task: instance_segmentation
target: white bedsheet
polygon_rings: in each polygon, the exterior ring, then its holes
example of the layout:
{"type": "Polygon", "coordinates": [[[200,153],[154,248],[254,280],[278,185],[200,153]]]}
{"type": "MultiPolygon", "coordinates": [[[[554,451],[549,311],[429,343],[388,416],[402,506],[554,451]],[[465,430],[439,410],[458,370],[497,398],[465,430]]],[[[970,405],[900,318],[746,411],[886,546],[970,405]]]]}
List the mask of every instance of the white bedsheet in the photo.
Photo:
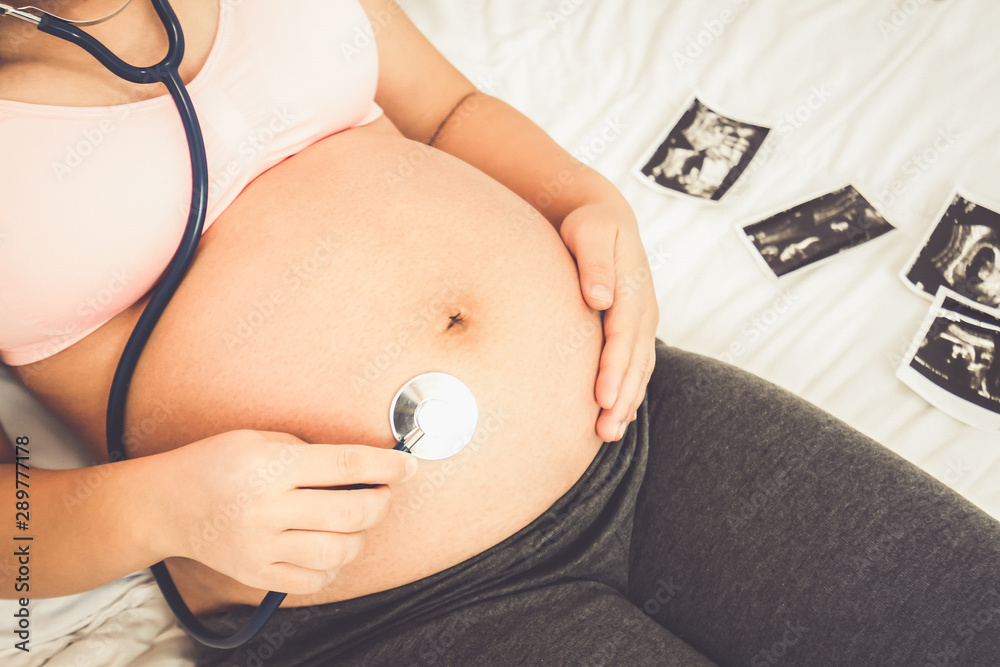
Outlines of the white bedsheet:
{"type": "MultiPolygon", "coordinates": [[[[1000,42],[996,38],[1000,7],[994,0],[674,0],[406,0],[402,6],[438,47],[480,87],[520,108],[570,150],[618,184],[635,208],[649,253],[662,316],[658,334],[672,344],[727,360],[799,393],[950,485],[991,514],[1000,518],[1000,437],[967,427],[930,406],[898,381],[893,374],[929,304],[906,289],[896,275],[956,185],[997,209],[1000,196],[1000,42]],[[697,91],[706,103],[742,120],[774,127],[760,154],[733,189],[718,203],[655,192],[629,174],[632,167],[697,91]],[[802,274],[775,281],[764,276],[732,227],[849,182],[880,206],[897,231],[802,274]]],[[[10,638],[0,633],[2,664],[187,664],[185,644],[145,577],[136,577],[71,600],[35,603],[32,660],[13,662],[10,638]]],[[[0,381],[0,419],[11,433],[28,432],[39,443],[54,426],[7,381],[0,381]]]]}
{"type": "Polygon", "coordinates": [[[661,313],[660,335],[671,344],[731,361],[807,398],[955,488],[992,515],[1000,518],[1000,438],[957,422],[923,401],[895,378],[895,370],[930,304],[905,288],[897,275],[956,185],[979,196],[981,203],[1000,211],[1000,44],[992,33],[1000,20],[1000,5],[989,0],[704,1],[584,0],[468,3],[440,0],[404,4],[413,19],[471,79],[525,112],[575,154],[605,174],[624,192],[636,211],[650,257],[661,313]],[[771,135],[745,174],[719,203],[652,191],[629,171],[697,91],[705,102],[741,120],[772,126],[771,135]],[[732,227],[849,183],[881,208],[898,230],[805,273],[776,280],[765,277],[732,227]]]}

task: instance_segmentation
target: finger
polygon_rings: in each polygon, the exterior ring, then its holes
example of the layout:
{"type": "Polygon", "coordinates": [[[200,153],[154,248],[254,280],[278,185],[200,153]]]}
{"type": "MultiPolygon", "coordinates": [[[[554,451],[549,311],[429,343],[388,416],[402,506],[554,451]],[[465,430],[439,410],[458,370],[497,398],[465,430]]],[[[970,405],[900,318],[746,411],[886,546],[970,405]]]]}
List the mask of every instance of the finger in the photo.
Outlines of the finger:
{"type": "Polygon", "coordinates": [[[336,577],[336,571],[332,569],[324,570],[309,569],[285,562],[278,562],[263,568],[259,576],[259,582],[250,585],[263,590],[271,590],[296,595],[308,595],[316,593],[332,583],[336,577]]]}
{"type": "Polygon", "coordinates": [[[636,398],[639,392],[640,388],[644,388],[644,378],[648,361],[646,355],[642,354],[634,357],[627,372],[619,394],[619,398],[611,409],[604,412],[599,419],[603,419],[606,426],[614,431],[614,441],[621,438],[633,412],[637,407],[636,398]]]}
{"type": "Polygon", "coordinates": [[[324,571],[335,570],[354,560],[362,550],[366,539],[364,533],[342,534],[323,532],[294,530],[286,532],[279,536],[275,550],[278,560],[310,570],[324,571]]]}
{"type": "Polygon", "coordinates": [[[417,459],[412,454],[365,445],[321,445],[301,446],[301,452],[293,463],[294,469],[289,481],[296,487],[327,487],[357,484],[387,484],[405,481],[416,473],[417,459]]]}
{"type": "Polygon", "coordinates": [[[601,356],[595,389],[595,397],[599,405],[604,409],[609,409],[617,402],[624,377],[632,358],[637,340],[638,316],[634,308],[627,308],[625,301],[620,301],[606,313],[604,318],[605,344],[601,356]]]}
{"type": "Polygon", "coordinates": [[[620,439],[625,426],[634,419],[638,408],[645,396],[645,390],[652,372],[652,366],[655,361],[655,347],[650,347],[645,344],[637,345],[622,383],[618,398],[611,408],[603,410],[598,420],[598,430],[602,437],[609,438],[613,441],[620,439]],[[637,348],[646,348],[648,352],[637,348]]]}
{"type": "Polygon", "coordinates": [[[643,375],[637,390],[636,396],[632,404],[631,414],[628,419],[630,423],[636,420],[638,409],[645,399],[646,394],[646,390],[655,366],[655,344],[650,343],[650,352],[646,356],[647,361],[643,367],[643,375]]]}
{"type": "Polygon", "coordinates": [[[580,276],[581,290],[585,302],[594,310],[605,310],[612,306],[614,299],[615,271],[615,246],[617,231],[614,225],[601,225],[593,224],[585,227],[570,224],[565,231],[564,242],[576,260],[580,276]]]}
{"type": "Polygon", "coordinates": [[[632,414],[638,406],[638,397],[644,386],[643,382],[646,375],[644,355],[637,355],[625,375],[625,380],[622,384],[622,389],[618,396],[618,400],[610,411],[612,420],[617,421],[619,425],[618,437],[620,438],[622,427],[628,426],[632,419],[632,414]]]}
{"type": "Polygon", "coordinates": [[[618,433],[620,427],[620,423],[614,420],[610,410],[602,410],[598,418],[596,426],[596,432],[603,442],[615,442],[620,439],[618,433]]]}
{"type": "Polygon", "coordinates": [[[384,485],[369,488],[348,490],[297,489],[284,493],[277,511],[282,512],[285,519],[278,524],[286,530],[323,531],[338,533],[353,533],[366,530],[381,522],[389,513],[391,502],[391,491],[384,485]]]}

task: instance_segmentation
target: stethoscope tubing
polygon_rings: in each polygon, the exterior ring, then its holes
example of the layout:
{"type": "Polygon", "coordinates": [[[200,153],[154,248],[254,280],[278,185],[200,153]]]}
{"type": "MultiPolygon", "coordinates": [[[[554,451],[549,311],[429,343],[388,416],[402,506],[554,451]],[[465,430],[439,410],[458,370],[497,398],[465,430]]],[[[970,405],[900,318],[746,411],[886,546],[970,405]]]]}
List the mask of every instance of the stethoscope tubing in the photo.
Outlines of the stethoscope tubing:
{"type": "MultiPolygon", "coordinates": [[[[194,106],[178,70],[184,55],[184,37],[179,21],[167,0],[151,0],[167,34],[169,42],[168,54],[158,63],[148,67],[137,67],[124,62],[97,40],[77,26],[50,15],[43,15],[37,26],[42,31],[80,46],[118,77],[136,84],[163,83],[177,107],[188,142],[192,169],[192,189],[191,206],[182,239],[127,342],[115,372],[109,396],[106,423],[106,438],[110,462],[127,459],[123,438],[125,411],[130,383],[142,352],[155,326],[183,279],[195,255],[201,237],[207,211],[209,176],[203,136],[194,106]]],[[[159,562],[149,568],[181,627],[196,640],[211,647],[226,649],[238,647],[258,633],[286,597],[285,593],[269,591],[244,628],[228,635],[218,633],[203,625],[184,602],[164,562],[159,562]]]]}

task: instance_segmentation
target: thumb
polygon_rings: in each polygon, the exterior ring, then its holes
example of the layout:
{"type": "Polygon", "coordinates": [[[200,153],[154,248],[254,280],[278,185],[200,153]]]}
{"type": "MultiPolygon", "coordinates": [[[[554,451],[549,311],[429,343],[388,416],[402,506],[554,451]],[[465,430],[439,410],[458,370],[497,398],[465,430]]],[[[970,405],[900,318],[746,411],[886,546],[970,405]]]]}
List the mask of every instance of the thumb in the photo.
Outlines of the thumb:
{"type": "Polygon", "coordinates": [[[582,295],[587,305],[596,310],[605,310],[611,307],[614,300],[615,272],[615,246],[617,231],[614,225],[591,224],[563,226],[564,242],[576,261],[580,277],[582,295]]]}

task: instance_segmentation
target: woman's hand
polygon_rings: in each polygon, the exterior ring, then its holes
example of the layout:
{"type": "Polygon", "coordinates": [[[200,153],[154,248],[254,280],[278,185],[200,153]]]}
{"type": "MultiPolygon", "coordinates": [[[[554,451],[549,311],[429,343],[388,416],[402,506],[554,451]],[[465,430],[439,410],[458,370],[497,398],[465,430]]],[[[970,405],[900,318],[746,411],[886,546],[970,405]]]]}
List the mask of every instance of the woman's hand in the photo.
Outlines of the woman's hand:
{"type": "Polygon", "coordinates": [[[605,344],[601,357],[595,392],[596,400],[602,409],[596,428],[598,435],[608,442],[620,440],[629,422],[634,420],[655,364],[655,334],[659,316],[651,274],[634,215],[627,204],[587,204],[565,215],[560,227],[562,239],[577,262],[583,297],[590,307],[603,312],[605,344]]]}
{"type": "Polygon", "coordinates": [[[602,410],[595,429],[605,441],[618,441],[641,403],[654,362],[654,340],[658,314],[649,269],[633,212],[612,183],[570,155],[532,121],[501,100],[482,93],[432,46],[390,0],[361,0],[374,24],[380,14],[391,13],[395,18],[382,28],[377,41],[380,61],[377,102],[407,138],[429,143],[483,171],[532,205],[559,230],[565,243],[578,262],[584,299],[593,308],[604,311],[605,344],[594,394],[602,410]]]}
{"type": "Polygon", "coordinates": [[[159,481],[174,500],[167,512],[170,518],[161,529],[164,543],[157,548],[168,556],[180,556],[196,560],[252,588],[307,595],[321,590],[334,579],[338,570],[357,556],[365,541],[366,530],[381,522],[389,512],[391,492],[387,484],[405,481],[416,473],[416,458],[409,454],[364,445],[308,445],[293,436],[276,432],[232,431],[202,440],[163,455],[173,457],[159,481]],[[373,488],[329,489],[354,484],[375,484],[373,488]]]}

